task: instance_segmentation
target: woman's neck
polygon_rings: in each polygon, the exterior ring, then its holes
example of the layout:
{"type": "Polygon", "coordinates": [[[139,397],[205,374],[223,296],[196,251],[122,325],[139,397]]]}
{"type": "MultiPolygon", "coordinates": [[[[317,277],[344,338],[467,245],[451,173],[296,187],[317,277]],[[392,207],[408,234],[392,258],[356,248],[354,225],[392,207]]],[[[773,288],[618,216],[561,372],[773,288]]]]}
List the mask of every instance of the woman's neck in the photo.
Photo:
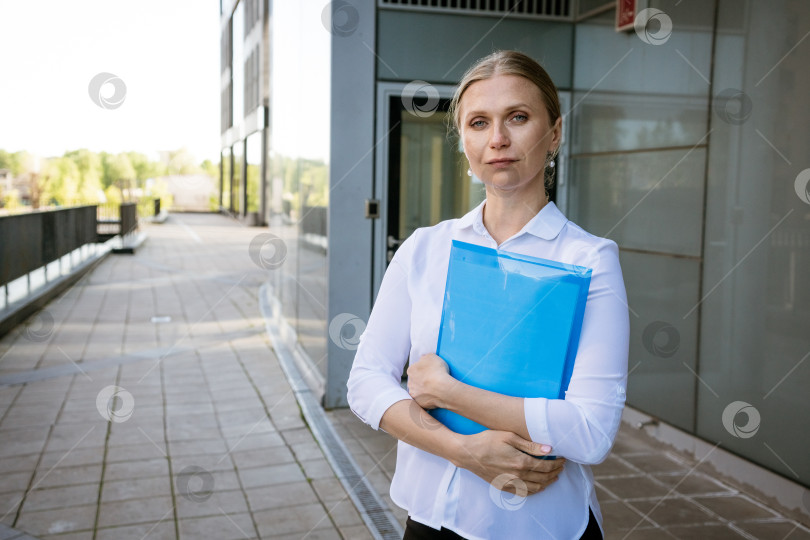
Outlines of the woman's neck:
{"type": "Polygon", "coordinates": [[[548,202],[548,198],[544,191],[532,194],[518,193],[503,194],[487,190],[487,197],[483,212],[483,223],[489,233],[495,241],[499,245],[521,230],[548,202]]]}

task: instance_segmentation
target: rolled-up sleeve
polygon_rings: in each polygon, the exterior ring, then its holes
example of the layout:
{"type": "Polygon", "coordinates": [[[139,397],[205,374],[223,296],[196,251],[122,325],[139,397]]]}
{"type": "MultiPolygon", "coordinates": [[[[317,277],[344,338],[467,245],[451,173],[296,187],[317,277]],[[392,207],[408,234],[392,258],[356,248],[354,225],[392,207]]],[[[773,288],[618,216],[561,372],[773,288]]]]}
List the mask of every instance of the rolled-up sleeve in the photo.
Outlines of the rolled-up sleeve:
{"type": "Polygon", "coordinates": [[[626,395],[627,365],[629,341],[629,320],[626,296],[616,243],[601,239],[598,247],[599,263],[593,273],[586,304],[580,339],[572,377],[564,399],[528,398],[524,400],[524,411],[528,431],[534,441],[551,445],[554,453],[577,463],[588,464],[601,463],[609,453],[619,426],[626,395]]]}
{"type": "Polygon", "coordinates": [[[361,337],[347,384],[348,390],[347,398],[351,409],[360,419],[376,430],[385,411],[396,402],[412,398],[401,385],[401,376],[411,348],[410,321],[412,302],[409,292],[408,281],[409,256],[414,242],[410,237],[399,249],[386,272],[366,328],[361,337]]]}

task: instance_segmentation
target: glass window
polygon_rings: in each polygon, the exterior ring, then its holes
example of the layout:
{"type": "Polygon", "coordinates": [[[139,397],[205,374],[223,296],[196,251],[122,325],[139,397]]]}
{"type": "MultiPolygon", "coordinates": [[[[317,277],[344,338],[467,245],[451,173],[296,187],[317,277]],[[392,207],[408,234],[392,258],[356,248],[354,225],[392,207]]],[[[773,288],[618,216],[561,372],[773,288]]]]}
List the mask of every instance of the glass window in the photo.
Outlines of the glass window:
{"type": "Polygon", "coordinates": [[[247,207],[246,211],[249,213],[258,213],[260,204],[260,179],[261,167],[262,145],[262,132],[256,132],[247,137],[246,143],[246,171],[247,207]]]}
{"type": "Polygon", "coordinates": [[[243,173],[244,147],[244,141],[240,141],[232,146],[233,164],[233,176],[231,194],[231,210],[237,214],[241,214],[243,210],[244,177],[243,173]]]}
{"type": "Polygon", "coordinates": [[[244,101],[244,26],[244,8],[245,2],[239,2],[234,12],[232,19],[232,40],[233,44],[232,53],[232,75],[233,87],[232,91],[233,107],[233,125],[241,125],[245,116],[244,101]]]}
{"type": "Polygon", "coordinates": [[[703,214],[703,191],[706,151],[702,148],[691,150],[676,150],[612,154],[573,158],[570,177],[569,212],[571,219],[593,234],[614,239],[621,247],[694,256],[700,255],[703,214]]]}
{"type": "Polygon", "coordinates": [[[807,152],[810,109],[794,105],[805,101],[810,89],[806,33],[810,25],[810,4],[783,0],[767,2],[721,0],[719,4],[712,112],[712,131],[709,155],[703,301],[700,305],[701,337],[700,375],[706,384],[699,386],[697,433],[798,482],[810,487],[810,462],[807,452],[810,441],[810,356],[810,281],[806,280],[810,262],[810,201],[807,177],[800,174],[808,168],[807,152]]]}
{"type": "Polygon", "coordinates": [[[231,159],[231,152],[229,147],[222,150],[221,159],[221,170],[222,180],[220,198],[220,204],[223,209],[231,209],[232,180],[231,159]]]}

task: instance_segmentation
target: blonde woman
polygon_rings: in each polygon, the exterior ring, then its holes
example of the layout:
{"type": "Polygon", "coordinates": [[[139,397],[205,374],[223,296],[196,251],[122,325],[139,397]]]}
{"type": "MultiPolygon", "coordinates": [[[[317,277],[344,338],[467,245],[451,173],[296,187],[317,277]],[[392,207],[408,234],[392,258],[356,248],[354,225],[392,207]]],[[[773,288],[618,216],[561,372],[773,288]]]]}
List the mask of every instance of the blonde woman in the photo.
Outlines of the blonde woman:
{"type": "Polygon", "coordinates": [[[399,440],[396,469],[391,488],[391,499],[409,512],[404,539],[441,538],[494,539],[602,539],[601,515],[589,466],[603,461],[612,447],[625,399],[629,329],[628,310],[616,243],[592,235],[570,222],[548,198],[549,170],[559,149],[562,121],[556,88],[544,69],[531,58],[515,51],[499,51],[479,61],[463,76],[450,107],[471,171],[486,184],[486,201],[463,217],[418,230],[399,248],[387,271],[357,352],[347,388],[351,410],[374,429],[382,429],[399,440]],[[574,372],[564,399],[516,398],[472,387],[452,378],[444,361],[435,355],[451,241],[460,241],[593,268],[574,372]],[[437,407],[449,409],[489,428],[475,435],[460,435],[437,423],[425,410],[437,407]],[[408,391],[400,386],[401,373],[408,360],[408,391]],[[557,459],[536,459],[544,455],[555,455],[557,459]]]}

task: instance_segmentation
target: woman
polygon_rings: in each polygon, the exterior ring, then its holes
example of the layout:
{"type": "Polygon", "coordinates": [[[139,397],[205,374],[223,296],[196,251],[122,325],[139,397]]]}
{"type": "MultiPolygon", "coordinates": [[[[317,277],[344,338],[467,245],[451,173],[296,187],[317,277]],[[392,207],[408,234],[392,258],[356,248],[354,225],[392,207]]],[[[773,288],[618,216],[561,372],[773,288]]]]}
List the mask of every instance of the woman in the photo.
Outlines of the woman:
{"type": "Polygon", "coordinates": [[[561,140],[561,117],[556,88],[543,68],[524,54],[501,50],[481,60],[462,77],[450,109],[472,172],[486,185],[486,201],[463,217],[418,230],[402,244],[388,268],[357,352],[348,384],[350,408],[366,423],[399,439],[396,470],[391,487],[391,499],[410,513],[404,538],[507,538],[556,539],[601,538],[601,517],[589,465],[603,461],[609,452],[619,425],[625,396],[629,325],[625,291],[615,242],[591,235],[566,219],[548,198],[548,169],[552,166],[561,140]],[[516,398],[470,387],[452,378],[436,351],[450,247],[452,239],[593,268],[574,371],[564,399],[516,398]],[[490,428],[476,435],[458,435],[435,421],[425,410],[436,407],[452,410],[490,428]],[[401,372],[409,359],[408,392],[400,386],[401,372]],[[543,460],[533,457],[552,454],[558,458],[543,460]]]}

